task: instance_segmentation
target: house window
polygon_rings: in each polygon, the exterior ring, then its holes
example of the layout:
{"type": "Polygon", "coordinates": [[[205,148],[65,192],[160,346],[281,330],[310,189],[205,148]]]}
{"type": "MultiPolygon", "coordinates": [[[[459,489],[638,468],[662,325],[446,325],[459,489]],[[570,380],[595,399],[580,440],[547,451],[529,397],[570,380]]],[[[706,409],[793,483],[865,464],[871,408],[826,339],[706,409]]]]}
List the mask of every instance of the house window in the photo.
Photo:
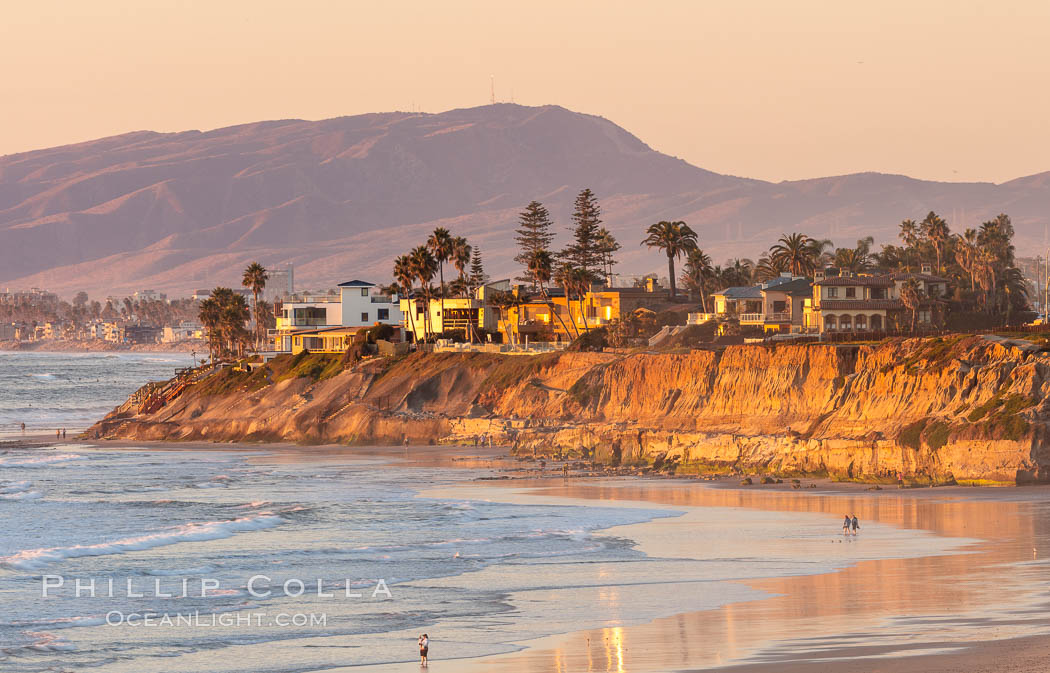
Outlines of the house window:
{"type": "Polygon", "coordinates": [[[845,290],[845,298],[856,298],[856,288],[852,287],[846,287],[845,290]]]}
{"type": "Polygon", "coordinates": [[[361,288],[361,296],[364,297],[368,297],[368,288],[361,288]]]}
{"type": "Polygon", "coordinates": [[[887,299],[887,293],[886,288],[872,288],[870,293],[872,299],[887,299]]]}
{"type": "Polygon", "coordinates": [[[361,315],[361,322],[366,324],[369,320],[369,316],[368,312],[362,312],[361,315]]]}
{"type": "Polygon", "coordinates": [[[826,290],[828,298],[838,298],[838,287],[827,287],[826,290]]]}
{"type": "Polygon", "coordinates": [[[389,309],[383,308],[379,308],[381,309],[377,309],[377,319],[381,321],[385,320],[389,320],[389,309]]]}

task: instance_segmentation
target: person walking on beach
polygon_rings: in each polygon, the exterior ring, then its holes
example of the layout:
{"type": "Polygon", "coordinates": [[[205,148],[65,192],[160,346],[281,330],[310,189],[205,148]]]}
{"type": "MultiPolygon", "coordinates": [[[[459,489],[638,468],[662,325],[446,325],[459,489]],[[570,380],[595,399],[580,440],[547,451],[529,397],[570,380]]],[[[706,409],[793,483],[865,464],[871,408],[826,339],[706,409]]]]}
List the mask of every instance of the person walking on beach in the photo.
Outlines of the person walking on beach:
{"type": "Polygon", "coordinates": [[[60,429],[56,429],[56,440],[61,438],[61,431],[60,429]]]}
{"type": "Polygon", "coordinates": [[[843,534],[849,536],[850,532],[852,521],[849,514],[845,514],[843,524],[843,534]]]}
{"type": "Polygon", "coordinates": [[[851,522],[852,531],[854,536],[858,535],[859,529],[859,520],[855,513],[852,517],[851,522]]]}
{"type": "Polygon", "coordinates": [[[420,658],[421,658],[421,666],[428,666],[428,658],[429,640],[428,635],[425,633],[420,636],[418,641],[420,658]]]}
{"type": "Polygon", "coordinates": [[[62,439],[65,439],[66,437],[66,429],[62,427],[61,434],[62,439]]]}
{"type": "Polygon", "coordinates": [[[23,434],[25,433],[25,429],[26,427],[24,422],[22,422],[21,425],[21,431],[23,434]]]}

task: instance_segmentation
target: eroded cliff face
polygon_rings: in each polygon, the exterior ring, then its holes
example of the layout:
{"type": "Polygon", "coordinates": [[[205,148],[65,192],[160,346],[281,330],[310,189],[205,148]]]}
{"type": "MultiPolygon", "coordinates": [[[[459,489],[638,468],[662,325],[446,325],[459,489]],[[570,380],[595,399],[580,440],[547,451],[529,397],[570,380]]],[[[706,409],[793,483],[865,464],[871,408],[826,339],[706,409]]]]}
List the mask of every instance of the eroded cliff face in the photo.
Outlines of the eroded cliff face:
{"type": "Polygon", "coordinates": [[[896,480],[898,472],[915,481],[1009,484],[1050,480],[1050,457],[1046,448],[1047,406],[1045,390],[1050,369],[1050,355],[1018,344],[973,337],[899,341],[870,346],[742,346],[714,352],[621,355],[584,353],[525,356],[485,354],[417,354],[394,363],[371,361],[319,382],[305,376],[272,382],[265,372],[250,375],[225,372],[220,386],[206,380],[153,414],[108,417],[96,427],[106,436],[124,438],[367,444],[467,442],[484,432],[526,454],[582,456],[613,464],[659,464],[679,471],[737,469],[783,474],[828,474],[836,478],[896,480]]]}

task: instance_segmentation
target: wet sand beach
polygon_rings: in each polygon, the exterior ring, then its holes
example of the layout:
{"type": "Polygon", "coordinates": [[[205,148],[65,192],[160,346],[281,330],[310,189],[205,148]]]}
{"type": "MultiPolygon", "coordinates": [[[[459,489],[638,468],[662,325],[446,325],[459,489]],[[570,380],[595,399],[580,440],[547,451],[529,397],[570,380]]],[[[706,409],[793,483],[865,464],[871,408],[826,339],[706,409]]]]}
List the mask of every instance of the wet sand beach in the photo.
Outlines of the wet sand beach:
{"type": "MultiPolygon", "coordinates": [[[[779,487],[714,487],[683,481],[620,480],[614,483],[547,482],[524,494],[500,495],[501,485],[472,490],[470,497],[527,498],[648,502],[695,508],[739,507],[766,511],[827,514],[829,519],[829,544],[864,545],[864,524],[879,523],[967,540],[960,553],[861,561],[838,572],[744,582],[750,587],[770,593],[773,597],[657,619],[648,623],[591,629],[524,643],[520,652],[455,663],[458,671],[681,671],[704,670],[759,672],[964,671],[1043,671],[1050,648],[1050,620],[1046,616],[1050,527],[1047,523],[1047,494],[1043,488],[983,489],[956,488],[867,491],[861,485],[824,485],[816,491],[792,491],[779,487]],[[848,543],[835,538],[836,525],[843,512],[856,513],[862,522],[861,536],[848,543]]],[[[690,548],[689,527],[693,523],[689,516],[658,520],[614,532],[634,538],[648,555],[673,555],[690,548]]],[[[877,550],[891,556],[893,549],[877,550]]]]}

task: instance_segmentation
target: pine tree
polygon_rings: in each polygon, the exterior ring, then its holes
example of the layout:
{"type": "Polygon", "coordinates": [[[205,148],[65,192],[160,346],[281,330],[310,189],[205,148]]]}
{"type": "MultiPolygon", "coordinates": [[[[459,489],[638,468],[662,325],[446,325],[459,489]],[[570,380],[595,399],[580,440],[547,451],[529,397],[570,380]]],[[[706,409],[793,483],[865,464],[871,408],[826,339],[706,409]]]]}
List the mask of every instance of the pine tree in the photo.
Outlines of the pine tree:
{"type": "Polygon", "coordinates": [[[602,260],[602,272],[606,283],[611,283],[612,268],[617,262],[613,255],[622,247],[611,233],[606,228],[602,227],[598,233],[598,250],[602,260]]]}
{"type": "Polygon", "coordinates": [[[601,270],[603,259],[599,246],[599,230],[601,210],[596,198],[590,189],[583,189],[576,199],[572,220],[574,224],[572,228],[573,242],[560,253],[560,258],[582,272],[588,278],[594,281],[601,280],[601,270]]]}
{"type": "Polygon", "coordinates": [[[473,253],[470,268],[470,274],[469,278],[471,287],[476,288],[484,284],[487,278],[484,272],[481,256],[480,249],[476,244],[473,248],[473,253]]]}
{"type": "MultiPolygon", "coordinates": [[[[526,269],[533,253],[539,250],[549,250],[555,236],[551,231],[553,224],[548,211],[540,202],[534,200],[527,205],[525,210],[519,214],[519,224],[515,238],[521,252],[513,259],[526,269]]],[[[515,279],[520,281],[534,283],[532,276],[527,272],[515,279]]]]}

